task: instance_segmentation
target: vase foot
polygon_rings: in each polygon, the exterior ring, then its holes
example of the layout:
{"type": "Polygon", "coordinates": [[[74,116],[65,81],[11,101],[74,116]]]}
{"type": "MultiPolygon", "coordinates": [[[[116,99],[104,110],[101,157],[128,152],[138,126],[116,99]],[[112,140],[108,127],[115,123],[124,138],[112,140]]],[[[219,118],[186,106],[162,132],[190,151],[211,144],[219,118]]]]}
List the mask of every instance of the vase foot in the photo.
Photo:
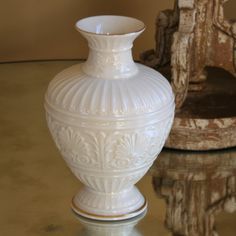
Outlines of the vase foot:
{"type": "Polygon", "coordinates": [[[136,187],[134,187],[128,190],[124,191],[120,193],[99,193],[86,187],[84,187],[80,192],[76,194],[72,200],[72,210],[79,215],[88,218],[97,220],[108,221],[125,220],[139,215],[143,213],[147,208],[147,204],[146,200],[136,187]]]}

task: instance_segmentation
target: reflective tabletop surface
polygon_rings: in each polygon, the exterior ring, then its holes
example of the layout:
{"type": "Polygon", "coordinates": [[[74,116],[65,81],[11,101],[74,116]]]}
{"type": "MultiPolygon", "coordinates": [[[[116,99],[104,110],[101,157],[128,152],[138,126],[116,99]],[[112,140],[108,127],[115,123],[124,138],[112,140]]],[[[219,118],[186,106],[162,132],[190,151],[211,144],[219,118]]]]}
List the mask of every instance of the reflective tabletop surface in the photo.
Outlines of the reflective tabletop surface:
{"type": "Polygon", "coordinates": [[[236,148],[226,150],[206,152],[188,152],[164,149],[150,170],[140,181],[137,185],[141,192],[146,196],[148,203],[148,209],[146,213],[130,220],[114,222],[105,222],[93,221],[77,216],[70,208],[70,203],[73,196],[82,185],[72,174],[66,166],[55,146],[48,131],[45,120],[43,104],[45,91],[50,80],[60,71],[67,67],[76,63],[76,61],[53,61],[49,62],[13,63],[0,65],[0,194],[0,235],[14,236],[59,235],[79,236],[90,235],[150,236],[211,235],[236,236],[236,148]]]}

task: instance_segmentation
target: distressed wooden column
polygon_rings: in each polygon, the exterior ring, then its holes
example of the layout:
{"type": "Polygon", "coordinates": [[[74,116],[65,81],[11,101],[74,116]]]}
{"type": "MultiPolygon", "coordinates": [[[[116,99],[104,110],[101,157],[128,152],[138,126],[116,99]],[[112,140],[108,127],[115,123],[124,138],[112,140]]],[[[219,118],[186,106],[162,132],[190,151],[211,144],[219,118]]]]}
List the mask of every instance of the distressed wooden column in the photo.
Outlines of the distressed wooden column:
{"type": "Polygon", "coordinates": [[[156,36],[155,34],[156,45],[155,50],[148,50],[141,55],[141,59],[143,63],[156,69],[168,76],[175,94],[176,109],[176,116],[173,127],[168,140],[166,146],[172,148],[194,150],[205,150],[231,147],[236,145],[236,108],[227,101],[236,100],[236,80],[232,80],[236,75],[236,23],[232,20],[226,19],[224,15],[224,4],[228,0],[176,0],[174,9],[162,11],[158,16],[156,22],[156,36]],[[218,69],[209,76],[209,67],[216,67],[224,70],[226,73],[218,73],[218,69]],[[212,114],[208,112],[214,107],[212,114]]]}

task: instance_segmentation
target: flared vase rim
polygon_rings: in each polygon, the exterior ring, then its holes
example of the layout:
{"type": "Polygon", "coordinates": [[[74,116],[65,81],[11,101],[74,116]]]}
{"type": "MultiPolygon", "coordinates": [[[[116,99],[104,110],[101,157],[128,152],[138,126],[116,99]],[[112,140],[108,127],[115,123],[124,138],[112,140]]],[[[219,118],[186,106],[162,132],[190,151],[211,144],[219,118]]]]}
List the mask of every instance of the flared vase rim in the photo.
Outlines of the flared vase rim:
{"type": "MultiPolygon", "coordinates": [[[[77,21],[75,25],[76,30],[82,33],[91,34],[89,35],[104,36],[108,37],[115,36],[127,36],[135,34],[139,34],[143,32],[146,28],[146,25],[140,20],[136,18],[127,16],[117,15],[95,15],[97,16],[92,16],[83,18],[77,21]],[[105,19],[115,20],[122,20],[124,21],[119,23],[122,24],[126,22],[127,24],[129,23],[130,25],[124,25],[122,26],[126,26],[127,29],[122,32],[121,30],[118,30],[118,26],[113,24],[113,32],[99,32],[95,30],[88,30],[88,24],[86,29],[86,26],[82,23],[90,23],[88,22],[95,24],[97,21],[98,25],[99,24],[99,20],[103,19],[103,23],[105,19]],[[117,32],[114,32],[116,28],[117,26],[117,32]],[[130,30],[128,30],[128,27],[130,27],[130,30]]],[[[110,21],[106,24],[110,24],[110,26],[112,26],[112,22],[110,21]]],[[[92,26],[95,27],[95,25],[92,26]]]]}

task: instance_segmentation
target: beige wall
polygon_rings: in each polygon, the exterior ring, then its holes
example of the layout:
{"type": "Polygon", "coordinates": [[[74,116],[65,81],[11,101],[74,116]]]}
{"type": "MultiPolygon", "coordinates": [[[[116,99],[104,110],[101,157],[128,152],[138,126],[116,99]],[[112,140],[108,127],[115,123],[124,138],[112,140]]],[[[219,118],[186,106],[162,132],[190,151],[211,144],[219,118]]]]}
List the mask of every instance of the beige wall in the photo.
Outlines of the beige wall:
{"type": "MultiPolygon", "coordinates": [[[[87,54],[87,49],[85,41],[74,28],[74,24],[78,19],[92,15],[107,14],[127,15],[141,19],[147,25],[147,29],[139,39],[135,43],[134,54],[136,59],[141,51],[154,47],[154,33],[155,31],[154,24],[157,13],[161,10],[172,7],[174,0],[120,0],[116,1],[106,0],[8,0],[1,2],[0,27],[0,61],[34,60],[43,59],[58,59],[85,58],[87,54]]],[[[227,5],[227,14],[231,17],[235,15],[236,4],[236,0],[231,0],[227,5]]]]}

